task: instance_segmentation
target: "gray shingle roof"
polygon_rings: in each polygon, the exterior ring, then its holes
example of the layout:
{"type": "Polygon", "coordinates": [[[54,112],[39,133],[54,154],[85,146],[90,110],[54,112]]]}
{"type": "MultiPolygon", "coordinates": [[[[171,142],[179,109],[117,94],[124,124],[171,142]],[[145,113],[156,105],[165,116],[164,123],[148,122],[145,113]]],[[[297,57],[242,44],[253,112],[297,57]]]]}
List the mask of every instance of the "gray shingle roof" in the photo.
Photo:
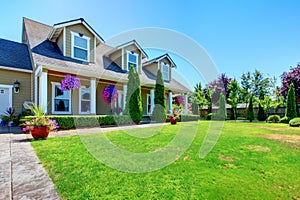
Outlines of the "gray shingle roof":
{"type": "MultiPolygon", "coordinates": [[[[97,45],[97,51],[96,63],[91,63],[79,61],[75,59],[70,58],[63,56],[56,43],[47,40],[47,36],[51,30],[51,27],[31,20],[24,17],[24,22],[25,28],[27,32],[29,43],[32,49],[32,56],[35,63],[43,65],[52,70],[56,70],[62,72],[75,74],[84,76],[91,77],[99,78],[103,80],[110,80],[124,83],[128,81],[127,77],[128,73],[120,68],[117,64],[105,56],[109,52],[111,52],[114,48],[104,44],[97,45]]],[[[173,78],[170,82],[165,82],[165,88],[179,92],[190,92],[190,90],[175,80],[173,78]]],[[[140,77],[142,85],[154,87],[155,85],[155,78],[149,76],[149,74],[143,69],[140,77]]]]}
{"type": "Polygon", "coordinates": [[[32,70],[32,66],[31,63],[30,56],[27,45],[25,44],[15,42],[3,39],[0,39],[0,66],[8,67],[13,68],[27,70],[32,70]]]}

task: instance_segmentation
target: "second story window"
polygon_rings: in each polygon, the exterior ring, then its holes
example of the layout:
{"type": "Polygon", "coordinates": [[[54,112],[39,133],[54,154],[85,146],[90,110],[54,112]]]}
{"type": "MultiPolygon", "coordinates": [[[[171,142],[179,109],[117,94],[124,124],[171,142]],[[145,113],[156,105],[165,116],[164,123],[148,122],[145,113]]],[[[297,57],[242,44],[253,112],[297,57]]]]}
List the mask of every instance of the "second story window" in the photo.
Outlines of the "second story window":
{"type": "Polygon", "coordinates": [[[78,33],[71,32],[72,34],[72,56],[73,58],[85,61],[89,61],[89,48],[90,38],[78,33]]]}
{"type": "Polygon", "coordinates": [[[169,77],[169,65],[165,63],[162,63],[161,66],[161,70],[163,77],[163,78],[165,81],[169,81],[170,77],[169,79],[170,75],[169,77]]]}
{"type": "Polygon", "coordinates": [[[128,70],[130,70],[130,67],[133,66],[136,71],[138,69],[137,65],[138,67],[138,54],[137,54],[133,52],[127,52],[127,58],[128,66],[128,70]]]}

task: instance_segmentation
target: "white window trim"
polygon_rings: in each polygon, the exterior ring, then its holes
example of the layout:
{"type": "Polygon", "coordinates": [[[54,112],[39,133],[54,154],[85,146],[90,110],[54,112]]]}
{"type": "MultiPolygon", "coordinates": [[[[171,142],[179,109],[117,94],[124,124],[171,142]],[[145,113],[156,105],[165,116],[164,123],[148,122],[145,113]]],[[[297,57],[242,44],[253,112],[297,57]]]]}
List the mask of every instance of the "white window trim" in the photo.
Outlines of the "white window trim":
{"type": "Polygon", "coordinates": [[[147,113],[147,115],[151,115],[152,114],[151,111],[152,110],[151,105],[152,107],[151,102],[151,98],[150,94],[147,94],[147,100],[146,98],[147,105],[147,109],[146,107],[147,113]],[[148,106],[150,105],[150,113],[148,110],[148,106]],[[148,101],[149,99],[150,97],[150,102],[148,101]],[[149,104],[149,103],[150,103],[151,104],[149,104]]]}
{"type": "Polygon", "coordinates": [[[52,86],[52,97],[51,102],[52,100],[52,114],[71,114],[72,106],[71,108],[72,104],[71,91],[69,91],[69,111],[55,111],[55,102],[54,104],[55,96],[55,86],[60,85],[60,83],[56,82],[51,82],[52,86]]]}
{"type": "Polygon", "coordinates": [[[170,79],[170,65],[166,63],[166,64],[163,62],[162,61],[160,66],[162,67],[160,67],[163,77],[164,78],[164,75],[163,66],[167,66],[168,68],[168,72],[167,79],[164,79],[164,82],[165,81],[169,81],[170,79]]]}
{"type": "MultiPolygon", "coordinates": [[[[91,112],[92,111],[86,112],[82,112],[81,109],[81,100],[82,102],[81,93],[81,89],[83,88],[87,88],[85,86],[81,86],[79,89],[79,114],[90,114],[91,112]]],[[[90,111],[91,109],[91,97],[89,101],[90,101],[90,111]]],[[[91,94],[91,88],[89,88],[90,90],[90,96],[91,94]]]]}
{"type": "Polygon", "coordinates": [[[74,57],[74,37],[76,36],[80,37],[80,36],[79,33],[76,33],[71,31],[72,38],[71,39],[71,54],[72,58],[83,61],[85,61],[89,62],[90,58],[90,38],[86,36],[83,35],[81,38],[86,39],[87,41],[87,49],[84,49],[80,47],[77,46],[75,47],[83,50],[87,50],[87,60],[82,59],[74,57]]]}
{"type": "Polygon", "coordinates": [[[138,73],[139,69],[138,62],[139,54],[138,54],[134,52],[132,54],[132,51],[127,51],[127,61],[126,65],[127,71],[131,70],[128,68],[128,63],[132,63],[132,62],[129,62],[129,54],[137,56],[136,57],[136,63],[134,63],[132,64],[136,64],[136,70],[138,73]]]}

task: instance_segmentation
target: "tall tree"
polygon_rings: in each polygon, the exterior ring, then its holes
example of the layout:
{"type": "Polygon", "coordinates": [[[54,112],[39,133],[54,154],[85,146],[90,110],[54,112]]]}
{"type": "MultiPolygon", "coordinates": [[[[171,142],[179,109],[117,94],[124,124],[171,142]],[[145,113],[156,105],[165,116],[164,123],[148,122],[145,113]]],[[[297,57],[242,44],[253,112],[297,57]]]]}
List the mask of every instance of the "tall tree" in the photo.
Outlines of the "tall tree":
{"type": "Polygon", "coordinates": [[[253,95],[251,95],[249,100],[249,104],[247,112],[247,118],[251,123],[253,119],[254,121],[254,115],[253,100],[253,95]]]}
{"type": "Polygon", "coordinates": [[[197,83],[195,87],[194,88],[194,92],[192,96],[192,103],[196,104],[201,111],[203,107],[203,106],[208,105],[209,102],[208,101],[206,98],[206,96],[204,90],[202,88],[201,83],[197,83]]]}
{"type": "Polygon", "coordinates": [[[287,101],[286,114],[286,118],[287,116],[289,121],[290,120],[296,117],[297,117],[296,104],[295,92],[294,88],[294,84],[292,83],[291,82],[290,88],[288,92],[287,101]]]}
{"type": "Polygon", "coordinates": [[[215,103],[219,100],[220,96],[221,93],[225,94],[226,99],[228,99],[229,95],[229,87],[228,87],[230,83],[231,79],[226,76],[225,73],[222,73],[217,79],[213,81],[208,84],[209,89],[213,91],[212,96],[212,102],[215,103]]]}
{"type": "Polygon", "coordinates": [[[248,71],[247,73],[243,73],[240,79],[241,79],[241,87],[240,92],[241,90],[240,100],[241,102],[246,103],[246,107],[250,98],[251,82],[251,73],[248,71]]]}
{"type": "Polygon", "coordinates": [[[133,66],[131,66],[128,74],[128,80],[127,85],[126,100],[125,107],[124,112],[123,110],[124,115],[128,115],[129,113],[129,103],[132,96],[134,92],[137,88],[135,82],[135,70],[133,66]]]}
{"type": "Polygon", "coordinates": [[[236,120],[237,118],[237,107],[239,100],[239,87],[238,83],[236,79],[234,79],[230,82],[229,86],[229,90],[230,90],[228,101],[229,103],[232,107],[233,117],[232,119],[236,120]]]}
{"type": "Polygon", "coordinates": [[[155,106],[153,112],[153,116],[155,121],[158,122],[165,122],[166,118],[166,108],[165,91],[164,82],[160,68],[157,72],[157,75],[155,89],[154,96],[155,96],[154,100],[155,106]]]}
{"type": "Polygon", "coordinates": [[[131,99],[130,97],[129,108],[129,113],[131,117],[131,119],[135,122],[133,123],[139,124],[142,118],[142,104],[141,91],[140,80],[138,72],[134,70],[135,72],[134,71],[135,88],[136,88],[132,95],[131,99]]]}
{"type": "Polygon", "coordinates": [[[260,98],[261,94],[263,96],[267,96],[269,94],[270,88],[270,82],[268,77],[264,77],[263,73],[257,70],[256,69],[252,76],[251,85],[252,94],[258,98],[260,98]]]}
{"type": "Polygon", "coordinates": [[[219,103],[218,101],[219,107],[219,108],[216,114],[216,119],[219,120],[225,120],[227,115],[226,104],[226,102],[225,97],[223,93],[221,93],[220,96],[219,103]]]}
{"type": "Polygon", "coordinates": [[[296,101],[297,101],[297,112],[299,117],[299,113],[300,95],[300,63],[298,63],[296,68],[291,67],[289,72],[285,72],[280,76],[282,84],[281,87],[281,92],[282,96],[286,99],[288,94],[288,91],[292,82],[294,85],[296,101]]]}
{"type": "MultiPolygon", "coordinates": [[[[263,108],[261,103],[259,103],[258,108],[258,114],[257,119],[260,121],[264,121],[266,120],[266,116],[264,108],[263,108]]],[[[263,90],[260,90],[259,101],[262,101],[264,98],[264,94],[263,90]]]]}

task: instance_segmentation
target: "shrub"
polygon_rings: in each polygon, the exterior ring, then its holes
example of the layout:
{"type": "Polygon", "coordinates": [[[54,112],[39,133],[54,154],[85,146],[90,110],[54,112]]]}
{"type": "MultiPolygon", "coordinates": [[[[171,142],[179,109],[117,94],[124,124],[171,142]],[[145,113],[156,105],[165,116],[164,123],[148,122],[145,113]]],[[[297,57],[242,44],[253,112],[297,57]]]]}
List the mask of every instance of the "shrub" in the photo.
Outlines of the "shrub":
{"type": "Polygon", "coordinates": [[[254,121],[254,116],[253,101],[253,96],[252,95],[250,96],[249,105],[247,111],[247,118],[251,123],[253,119],[254,121]]]}
{"type": "Polygon", "coordinates": [[[280,116],[278,115],[271,115],[267,118],[267,122],[274,123],[278,123],[280,120],[280,116]]]}
{"type": "Polygon", "coordinates": [[[290,88],[288,91],[287,102],[286,115],[288,118],[290,120],[296,117],[297,117],[297,113],[296,100],[295,94],[294,85],[295,84],[291,83],[290,88]]]}
{"type": "Polygon", "coordinates": [[[198,115],[180,115],[180,121],[184,122],[185,121],[196,121],[200,120],[200,116],[198,115]]]}
{"type": "Polygon", "coordinates": [[[287,123],[285,124],[289,123],[288,117],[285,116],[283,117],[279,120],[279,123],[287,123]]]}
{"type": "Polygon", "coordinates": [[[297,118],[292,119],[289,121],[289,125],[292,127],[300,127],[300,117],[295,117],[297,118]]]}
{"type": "Polygon", "coordinates": [[[158,105],[155,105],[152,115],[155,122],[162,123],[166,121],[165,107],[164,109],[161,105],[157,104],[158,105]]]}
{"type": "Polygon", "coordinates": [[[213,114],[212,113],[208,113],[207,117],[206,115],[206,120],[211,120],[213,114]]]}

